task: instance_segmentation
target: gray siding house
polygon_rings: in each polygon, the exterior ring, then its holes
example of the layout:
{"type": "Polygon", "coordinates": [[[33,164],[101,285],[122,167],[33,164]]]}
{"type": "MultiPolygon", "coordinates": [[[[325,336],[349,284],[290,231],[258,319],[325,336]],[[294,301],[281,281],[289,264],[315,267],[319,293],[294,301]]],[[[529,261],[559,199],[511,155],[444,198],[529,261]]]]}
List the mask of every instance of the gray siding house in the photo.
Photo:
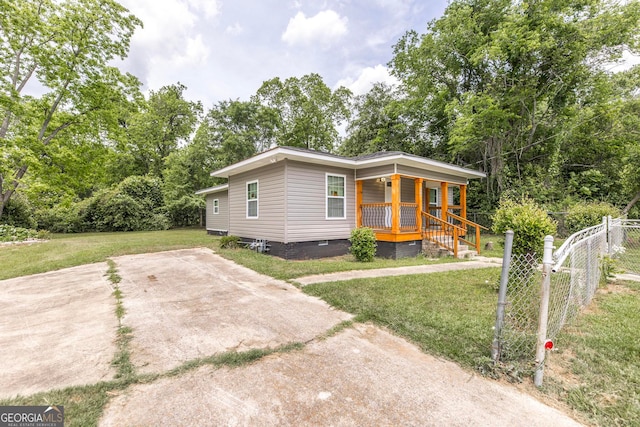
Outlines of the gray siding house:
{"type": "Polygon", "coordinates": [[[356,227],[367,226],[375,230],[378,241],[378,255],[395,258],[403,256],[416,255],[420,250],[422,240],[437,235],[455,235],[456,240],[465,238],[473,224],[466,220],[466,187],[469,179],[485,177],[483,173],[401,152],[384,152],[356,157],[347,157],[292,147],[276,147],[250,158],[211,173],[215,177],[227,179],[229,183],[197,191],[206,198],[206,229],[211,234],[240,236],[244,241],[267,240],[271,254],[287,259],[301,259],[340,255],[348,252],[350,232],[356,227]]]}

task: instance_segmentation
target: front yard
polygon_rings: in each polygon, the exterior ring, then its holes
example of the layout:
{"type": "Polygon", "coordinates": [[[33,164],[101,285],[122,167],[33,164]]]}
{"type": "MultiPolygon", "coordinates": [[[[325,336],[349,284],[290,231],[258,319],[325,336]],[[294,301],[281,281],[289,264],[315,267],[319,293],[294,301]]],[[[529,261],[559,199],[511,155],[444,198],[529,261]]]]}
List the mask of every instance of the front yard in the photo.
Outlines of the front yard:
{"type": "MultiPolygon", "coordinates": [[[[424,351],[456,362],[473,372],[490,372],[490,351],[500,268],[490,268],[481,270],[402,276],[309,285],[303,291],[324,299],[335,307],[355,314],[357,321],[372,321],[415,343],[424,351]]],[[[640,341],[637,336],[640,325],[640,283],[625,282],[611,285],[600,291],[589,309],[557,339],[557,350],[550,354],[544,388],[536,390],[527,376],[523,378],[522,387],[536,396],[564,407],[585,423],[593,425],[640,425],[640,341]]],[[[225,257],[259,272],[279,279],[288,280],[307,275],[357,269],[380,268],[440,262],[465,262],[449,259],[433,261],[418,257],[396,261],[377,259],[371,263],[358,263],[349,256],[332,259],[305,261],[287,261],[243,249],[219,250],[218,239],[207,235],[201,230],[174,230],[161,232],[133,233],[110,233],[58,236],[48,242],[21,246],[0,247],[0,279],[14,277],[104,260],[111,256],[193,247],[209,247],[225,257]]],[[[498,241],[495,236],[485,238],[493,240],[495,249],[488,255],[501,256],[498,241]]]]}

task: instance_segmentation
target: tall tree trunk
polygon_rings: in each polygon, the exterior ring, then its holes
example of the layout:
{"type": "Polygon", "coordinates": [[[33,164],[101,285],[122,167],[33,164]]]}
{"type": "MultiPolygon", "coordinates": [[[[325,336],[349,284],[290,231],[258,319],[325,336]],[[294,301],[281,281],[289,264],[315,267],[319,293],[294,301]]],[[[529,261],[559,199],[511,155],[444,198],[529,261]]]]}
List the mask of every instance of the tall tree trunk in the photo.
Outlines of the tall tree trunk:
{"type": "Polygon", "coordinates": [[[20,179],[24,176],[28,168],[25,164],[16,171],[13,182],[9,186],[5,191],[3,185],[2,177],[0,175],[0,219],[2,218],[2,214],[10,199],[12,195],[13,195],[19,184],[20,179]]]}
{"type": "Polygon", "coordinates": [[[623,216],[626,216],[628,213],[633,207],[640,199],[640,191],[639,191],[627,205],[623,210],[622,213],[623,216]]]}

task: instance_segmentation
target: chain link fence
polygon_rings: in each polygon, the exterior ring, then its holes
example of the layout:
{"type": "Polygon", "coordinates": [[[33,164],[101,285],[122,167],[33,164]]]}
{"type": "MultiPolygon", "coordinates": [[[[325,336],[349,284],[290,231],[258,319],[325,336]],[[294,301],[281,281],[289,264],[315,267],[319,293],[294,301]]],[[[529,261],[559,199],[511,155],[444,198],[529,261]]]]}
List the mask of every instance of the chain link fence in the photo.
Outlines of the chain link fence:
{"type": "MultiPolygon", "coordinates": [[[[593,298],[601,282],[610,278],[616,267],[630,273],[640,274],[640,220],[613,219],[605,218],[602,224],[585,229],[569,237],[562,246],[552,254],[551,236],[549,240],[546,268],[539,265],[535,254],[511,255],[511,244],[506,244],[494,341],[492,355],[495,362],[518,363],[522,365],[521,371],[528,366],[540,371],[544,361],[544,352],[540,355],[540,346],[548,344],[554,340],[564,325],[571,322],[593,298]],[[546,277],[547,281],[546,292],[543,284],[546,277]],[[541,321],[541,312],[545,320],[541,321]]],[[[507,234],[507,241],[514,236],[507,234]]]]}
{"type": "Polygon", "coordinates": [[[621,272],[630,273],[640,275],[640,220],[636,219],[613,219],[610,225],[610,242],[609,253],[615,261],[613,268],[621,272]]]}

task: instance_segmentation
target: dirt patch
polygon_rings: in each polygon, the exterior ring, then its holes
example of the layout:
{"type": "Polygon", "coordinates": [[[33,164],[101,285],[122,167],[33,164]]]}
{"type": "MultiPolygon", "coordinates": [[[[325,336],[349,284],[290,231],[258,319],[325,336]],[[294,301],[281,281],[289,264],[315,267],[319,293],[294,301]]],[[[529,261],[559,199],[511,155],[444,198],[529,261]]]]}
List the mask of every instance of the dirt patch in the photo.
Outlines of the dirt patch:
{"type": "Polygon", "coordinates": [[[177,424],[188,425],[250,425],[273,426],[306,425],[377,425],[452,426],[486,425],[533,426],[576,426],[580,425],[565,415],[516,390],[466,372],[457,365],[422,353],[417,347],[372,325],[357,325],[325,340],[314,341],[300,351],[274,355],[244,367],[234,369],[203,367],[175,378],[166,378],[150,384],[134,386],[112,400],[105,411],[100,426],[177,424]]]}
{"type": "Polygon", "coordinates": [[[104,276],[108,268],[106,263],[98,263],[46,273],[0,281],[0,317],[2,321],[0,332],[0,398],[5,398],[75,385],[94,383],[112,378],[115,371],[111,368],[110,364],[116,350],[114,343],[118,324],[115,314],[115,300],[112,294],[113,290],[104,276]]]}
{"type": "Polygon", "coordinates": [[[612,294],[622,294],[627,295],[636,294],[636,291],[623,284],[612,283],[608,283],[606,287],[598,290],[599,293],[612,294]]]}
{"type": "Polygon", "coordinates": [[[572,360],[574,360],[576,356],[571,349],[566,349],[561,352],[552,352],[548,353],[545,362],[545,375],[553,378],[558,381],[562,382],[565,387],[572,388],[582,385],[580,378],[571,371],[571,366],[572,360]]]}
{"type": "Polygon", "coordinates": [[[132,361],[140,373],[161,372],[174,368],[189,360],[231,350],[274,347],[287,343],[308,341],[351,316],[331,308],[323,301],[306,295],[292,285],[260,274],[222,258],[208,249],[190,249],[158,253],[118,257],[114,259],[122,280],[119,286],[123,293],[123,302],[126,312],[122,324],[133,328],[132,361]]]}

